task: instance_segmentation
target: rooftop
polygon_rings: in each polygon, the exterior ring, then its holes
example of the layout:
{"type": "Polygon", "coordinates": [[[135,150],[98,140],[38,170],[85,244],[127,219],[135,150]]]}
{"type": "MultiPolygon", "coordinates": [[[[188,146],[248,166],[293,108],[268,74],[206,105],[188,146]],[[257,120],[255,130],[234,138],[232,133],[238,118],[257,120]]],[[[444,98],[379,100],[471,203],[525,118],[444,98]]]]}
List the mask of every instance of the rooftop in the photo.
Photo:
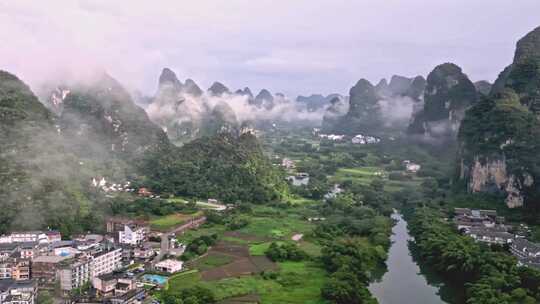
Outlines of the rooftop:
{"type": "Polygon", "coordinates": [[[38,256],[33,259],[33,263],[59,263],[69,258],[67,257],[58,256],[52,255],[45,255],[41,256],[38,256]]]}

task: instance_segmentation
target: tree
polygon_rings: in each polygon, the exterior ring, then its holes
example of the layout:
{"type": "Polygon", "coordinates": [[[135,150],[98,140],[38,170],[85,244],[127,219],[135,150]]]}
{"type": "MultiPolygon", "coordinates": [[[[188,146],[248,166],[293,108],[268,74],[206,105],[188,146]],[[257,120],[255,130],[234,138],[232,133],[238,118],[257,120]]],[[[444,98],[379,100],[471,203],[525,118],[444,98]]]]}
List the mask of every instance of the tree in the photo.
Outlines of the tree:
{"type": "Polygon", "coordinates": [[[37,304],[53,304],[54,302],[53,297],[51,296],[49,292],[44,290],[45,291],[40,291],[38,294],[37,300],[37,304]]]}
{"type": "Polygon", "coordinates": [[[333,274],[330,278],[324,285],[321,290],[322,297],[335,303],[340,304],[376,304],[377,302],[371,295],[369,291],[364,284],[361,283],[353,273],[352,269],[343,268],[333,274]]]}

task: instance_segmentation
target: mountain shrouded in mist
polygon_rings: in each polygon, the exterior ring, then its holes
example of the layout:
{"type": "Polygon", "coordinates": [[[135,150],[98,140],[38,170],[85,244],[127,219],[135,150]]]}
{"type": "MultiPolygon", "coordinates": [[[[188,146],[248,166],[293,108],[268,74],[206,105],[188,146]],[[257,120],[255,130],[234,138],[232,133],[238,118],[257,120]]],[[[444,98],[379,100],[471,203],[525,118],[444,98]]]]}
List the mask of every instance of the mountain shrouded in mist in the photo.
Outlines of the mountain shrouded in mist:
{"type": "Polygon", "coordinates": [[[262,89],[255,97],[249,87],[237,90],[233,93],[222,83],[216,82],[205,92],[201,92],[197,85],[191,80],[186,80],[184,85],[170,69],[164,69],[160,78],[157,92],[152,102],[146,109],[151,119],[165,130],[172,141],[176,143],[183,143],[202,136],[210,136],[227,130],[237,135],[247,123],[256,128],[265,128],[270,125],[277,124],[319,126],[325,113],[325,105],[313,110],[307,103],[295,102],[290,100],[282,94],[272,94],[268,89],[262,89]]]}
{"type": "Polygon", "coordinates": [[[405,130],[412,114],[421,105],[425,84],[425,79],[420,76],[413,78],[393,75],[389,84],[384,78],[375,86],[365,79],[361,79],[351,89],[349,93],[349,107],[347,113],[341,117],[337,118],[333,115],[329,115],[323,124],[323,129],[329,132],[334,132],[348,134],[362,134],[381,135],[387,132],[400,132],[405,130]]]}
{"type": "Polygon", "coordinates": [[[456,64],[446,63],[436,67],[428,76],[423,100],[424,104],[422,109],[415,114],[409,129],[409,133],[422,135],[427,138],[452,138],[457,134],[461,120],[462,120],[466,109],[475,103],[477,99],[477,93],[474,85],[456,64]]]}
{"type": "Polygon", "coordinates": [[[524,205],[528,208],[535,210],[540,209],[540,185],[538,181],[540,177],[540,120],[540,28],[536,28],[520,40],[517,44],[513,63],[502,72],[493,87],[490,96],[483,97],[480,102],[467,111],[459,132],[460,148],[458,157],[460,161],[459,168],[459,179],[465,182],[469,191],[476,192],[502,193],[506,198],[506,204],[510,207],[519,207],[524,205]]]}
{"type": "Polygon", "coordinates": [[[332,100],[336,98],[344,98],[342,95],[334,93],[335,94],[330,94],[326,96],[319,94],[313,94],[309,96],[303,96],[301,95],[296,98],[296,102],[305,104],[308,110],[312,112],[320,110],[328,107],[332,104],[332,100]]]}

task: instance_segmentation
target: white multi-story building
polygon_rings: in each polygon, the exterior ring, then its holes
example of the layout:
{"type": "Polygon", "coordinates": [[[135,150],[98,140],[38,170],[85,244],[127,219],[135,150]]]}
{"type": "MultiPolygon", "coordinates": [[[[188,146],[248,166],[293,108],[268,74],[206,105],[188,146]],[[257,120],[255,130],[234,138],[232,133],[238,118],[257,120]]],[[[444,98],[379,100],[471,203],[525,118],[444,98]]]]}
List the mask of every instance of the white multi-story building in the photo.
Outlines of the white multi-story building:
{"type": "Polygon", "coordinates": [[[56,231],[45,231],[47,232],[39,231],[22,231],[18,232],[13,232],[8,235],[0,235],[0,243],[50,243],[61,240],[61,236],[60,232],[56,231]]]}
{"type": "Polygon", "coordinates": [[[147,228],[145,227],[137,226],[133,225],[124,225],[124,229],[123,231],[119,231],[119,243],[122,244],[126,244],[134,246],[138,245],[143,243],[146,237],[147,232],[147,228]]]}
{"type": "Polygon", "coordinates": [[[120,268],[121,267],[122,251],[121,247],[116,249],[106,250],[94,254],[92,259],[91,266],[91,277],[93,278],[98,276],[102,274],[110,273],[120,268]]]}
{"type": "Polygon", "coordinates": [[[62,262],[64,265],[58,269],[57,276],[60,281],[60,286],[63,291],[69,291],[78,288],[91,281],[95,278],[103,274],[107,274],[113,272],[121,267],[122,248],[114,249],[105,250],[92,254],[83,253],[72,259],[67,260],[62,262]]]}

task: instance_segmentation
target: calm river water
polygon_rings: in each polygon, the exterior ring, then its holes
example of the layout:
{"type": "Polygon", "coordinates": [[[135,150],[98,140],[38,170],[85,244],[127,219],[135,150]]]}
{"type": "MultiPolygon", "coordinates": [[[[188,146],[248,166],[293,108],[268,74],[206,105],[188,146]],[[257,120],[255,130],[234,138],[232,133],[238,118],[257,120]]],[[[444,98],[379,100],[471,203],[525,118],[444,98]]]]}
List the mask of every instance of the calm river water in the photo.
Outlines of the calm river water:
{"type": "Polygon", "coordinates": [[[408,245],[412,237],[408,234],[407,223],[399,213],[394,213],[391,217],[397,221],[392,230],[393,234],[391,238],[392,244],[389,250],[389,256],[386,263],[387,270],[380,280],[370,284],[369,289],[375,298],[377,298],[380,304],[428,304],[451,303],[441,299],[440,291],[442,284],[422,270],[414,260],[408,245]]]}

